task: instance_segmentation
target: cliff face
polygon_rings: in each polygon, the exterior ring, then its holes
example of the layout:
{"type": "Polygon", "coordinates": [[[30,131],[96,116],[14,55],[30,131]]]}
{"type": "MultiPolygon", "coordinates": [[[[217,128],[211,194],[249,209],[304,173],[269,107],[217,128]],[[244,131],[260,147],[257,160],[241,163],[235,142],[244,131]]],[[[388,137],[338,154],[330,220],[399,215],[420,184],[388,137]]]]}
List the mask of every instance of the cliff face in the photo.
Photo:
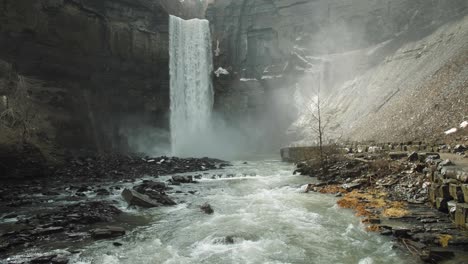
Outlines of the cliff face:
{"type": "MultiPolygon", "coordinates": [[[[4,75],[15,73],[33,80],[34,85],[28,85],[28,97],[33,104],[35,111],[46,117],[42,120],[44,125],[36,127],[47,140],[68,148],[127,149],[129,137],[145,127],[166,126],[167,121],[169,80],[168,67],[168,13],[163,6],[164,1],[139,0],[135,1],[121,0],[117,1],[105,0],[96,1],[86,0],[0,0],[0,58],[5,66],[4,75]]],[[[6,89],[1,89],[2,95],[6,100],[14,95],[6,89]]]]}
{"type": "Polygon", "coordinates": [[[220,46],[222,57],[221,62],[236,69],[247,69],[246,74],[251,76],[257,73],[262,73],[265,66],[280,62],[289,57],[294,47],[305,46],[315,55],[342,52],[370,46],[392,38],[397,34],[415,29],[422,30],[440,23],[461,13],[467,8],[468,4],[461,0],[439,1],[417,1],[401,0],[393,1],[371,0],[354,0],[350,1],[334,0],[330,1],[320,0],[245,0],[241,1],[219,0],[207,10],[207,17],[212,21],[215,41],[220,41],[220,46]]]}
{"type": "MultiPolygon", "coordinates": [[[[382,142],[415,141],[422,141],[438,143],[448,139],[443,132],[455,127],[459,128],[460,123],[468,119],[468,16],[445,24],[429,35],[421,39],[405,43],[382,61],[331,92],[328,108],[337,110],[332,117],[339,126],[335,132],[345,134],[341,131],[346,131],[349,138],[360,140],[373,140],[382,142]]],[[[379,48],[383,50],[397,40],[394,40],[379,48]]]]}
{"type": "MultiPolygon", "coordinates": [[[[236,100],[234,95],[224,92],[236,90],[238,80],[243,80],[269,94],[278,94],[270,98],[266,97],[262,104],[255,108],[263,107],[263,111],[281,108],[279,116],[281,120],[277,127],[285,132],[288,124],[295,123],[288,131],[301,134],[302,138],[314,138],[304,131],[309,130],[311,121],[304,117],[304,107],[297,99],[297,90],[310,90],[317,87],[317,77],[321,80],[321,92],[327,100],[330,116],[334,121],[332,127],[334,138],[396,140],[424,138],[425,134],[405,133],[402,125],[406,117],[411,118],[412,106],[408,105],[415,98],[416,90],[439,70],[450,67],[449,61],[463,55],[462,51],[467,49],[459,43],[468,40],[464,32],[456,27],[467,28],[458,22],[468,13],[468,2],[460,0],[441,1],[405,0],[390,1],[374,0],[331,1],[319,0],[246,0],[242,1],[218,0],[207,9],[207,16],[212,23],[214,48],[216,46],[215,68],[222,67],[230,71],[230,81],[218,79],[216,87],[219,97],[224,101],[236,100]],[[381,123],[382,119],[397,114],[389,105],[405,113],[393,125],[381,123]],[[450,31],[450,37],[444,36],[440,28],[450,31]],[[393,138],[382,133],[386,129],[387,134],[398,135],[393,138]],[[358,83],[350,87],[351,81],[357,79],[358,83]],[[404,105],[400,98],[410,98],[404,105]],[[417,72],[423,66],[424,72],[417,72]],[[441,42],[447,45],[444,50],[441,42]]],[[[450,98],[455,98],[466,90],[466,79],[460,78],[456,89],[445,88],[450,98]]],[[[456,63],[458,70],[457,76],[461,76],[467,60],[458,59],[456,63]]],[[[462,113],[448,123],[458,122],[462,113]]],[[[450,107],[442,109],[446,117],[450,107]]],[[[433,121],[426,126],[440,126],[433,121]]],[[[439,104],[427,99],[427,104],[439,104]]]]}

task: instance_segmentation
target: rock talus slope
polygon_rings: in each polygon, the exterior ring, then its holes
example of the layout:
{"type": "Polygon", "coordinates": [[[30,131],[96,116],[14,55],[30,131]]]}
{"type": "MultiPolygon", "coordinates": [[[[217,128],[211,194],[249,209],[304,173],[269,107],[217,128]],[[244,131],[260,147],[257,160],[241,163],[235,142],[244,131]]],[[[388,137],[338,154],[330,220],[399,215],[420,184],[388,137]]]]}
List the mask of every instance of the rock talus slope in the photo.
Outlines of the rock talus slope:
{"type": "Polygon", "coordinates": [[[297,102],[295,94],[299,88],[305,91],[317,88],[317,77],[321,76],[323,97],[327,97],[329,116],[333,120],[328,138],[335,139],[398,141],[419,139],[423,140],[461,123],[467,114],[466,97],[466,17],[468,13],[468,2],[455,0],[445,1],[411,1],[407,0],[389,1],[371,0],[333,1],[289,0],[250,0],[241,1],[219,0],[207,8],[207,17],[212,23],[214,48],[216,46],[215,68],[222,67],[230,72],[230,82],[217,77],[216,88],[223,101],[229,101],[226,97],[236,98],[237,94],[226,95],[225,89],[241,80],[249,82],[251,87],[259,87],[266,95],[277,94],[249,108],[259,112],[279,111],[281,122],[277,129],[284,129],[286,123],[294,124],[289,130],[293,132],[292,140],[313,141],[308,122],[301,121],[304,106],[297,102]]]}

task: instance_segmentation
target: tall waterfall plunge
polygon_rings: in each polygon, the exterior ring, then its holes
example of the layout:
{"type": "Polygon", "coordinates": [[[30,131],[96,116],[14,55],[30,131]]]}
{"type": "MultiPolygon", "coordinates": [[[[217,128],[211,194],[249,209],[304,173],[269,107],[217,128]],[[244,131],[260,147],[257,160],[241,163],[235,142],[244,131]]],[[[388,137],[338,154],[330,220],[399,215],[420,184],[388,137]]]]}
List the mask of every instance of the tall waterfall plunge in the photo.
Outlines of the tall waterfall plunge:
{"type": "Polygon", "coordinates": [[[214,99],[214,95],[211,77],[213,69],[212,61],[211,40],[209,25],[209,21],[200,19],[184,20],[174,16],[170,16],[170,91],[170,104],[171,114],[170,118],[171,134],[172,154],[179,156],[196,156],[203,155],[202,149],[209,139],[207,136],[211,131],[211,117],[214,99]]]}

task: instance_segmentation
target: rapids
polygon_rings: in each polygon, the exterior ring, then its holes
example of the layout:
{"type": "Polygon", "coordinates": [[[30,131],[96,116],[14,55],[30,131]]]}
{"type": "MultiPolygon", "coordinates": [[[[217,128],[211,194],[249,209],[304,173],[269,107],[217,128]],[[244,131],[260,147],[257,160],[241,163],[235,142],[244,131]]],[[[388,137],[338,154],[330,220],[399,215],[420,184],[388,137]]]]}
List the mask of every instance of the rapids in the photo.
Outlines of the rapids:
{"type": "MultiPolygon", "coordinates": [[[[71,262],[76,264],[153,263],[178,264],[187,263],[353,263],[418,263],[402,252],[392,249],[393,243],[386,237],[366,232],[358,219],[351,211],[338,208],[336,204],[336,198],[330,195],[303,192],[304,186],[312,180],[308,177],[292,175],[293,165],[272,160],[253,162],[234,162],[234,166],[222,170],[205,173],[199,183],[186,185],[180,188],[195,191],[196,195],[174,194],[187,201],[174,207],[139,210],[131,209],[131,213],[146,218],[151,224],[138,228],[117,241],[124,244],[120,247],[114,247],[112,241],[100,241],[86,248],[71,262]],[[205,202],[211,204],[215,212],[211,215],[204,214],[198,207],[205,202]]],[[[121,207],[128,211],[122,202],[121,207]]]]}

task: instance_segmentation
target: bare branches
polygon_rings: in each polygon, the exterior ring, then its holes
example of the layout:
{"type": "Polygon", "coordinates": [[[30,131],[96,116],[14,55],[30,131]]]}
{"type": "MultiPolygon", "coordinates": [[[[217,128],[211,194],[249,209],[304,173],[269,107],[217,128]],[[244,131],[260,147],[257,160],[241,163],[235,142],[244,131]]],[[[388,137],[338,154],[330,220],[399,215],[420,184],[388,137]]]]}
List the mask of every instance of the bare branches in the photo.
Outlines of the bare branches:
{"type": "Polygon", "coordinates": [[[28,140],[34,129],[34,121],[37,115],[30,94],[29,94],[32,87],[40,85],[42,84],[39,82],[19,75],[10,94],[5,96],[7,101],[6,108],[3,112],[0,113],[0,122],[4,125],[13,129],[17,129],[20,131],[21,139],[24,143],[28,140]]]}
{"type": "Polygon", "coordinates": [[[324,146],[326,139],[326,131],[332,123],[332,116],[331,112],[327,108],[327,101],[322,92],[322,73],[320,72],[316,74],[314,79],[311,83],[310,89],[304,90],[302,92],[306,112],[305,113],[306,117],[304,121],[308,123],[306,127],[316,135],[316,141],[319,148],[320,154],[320,161],[322,168],[325,168],[325,162],[328,157],[324,151],[324,146]]]}

